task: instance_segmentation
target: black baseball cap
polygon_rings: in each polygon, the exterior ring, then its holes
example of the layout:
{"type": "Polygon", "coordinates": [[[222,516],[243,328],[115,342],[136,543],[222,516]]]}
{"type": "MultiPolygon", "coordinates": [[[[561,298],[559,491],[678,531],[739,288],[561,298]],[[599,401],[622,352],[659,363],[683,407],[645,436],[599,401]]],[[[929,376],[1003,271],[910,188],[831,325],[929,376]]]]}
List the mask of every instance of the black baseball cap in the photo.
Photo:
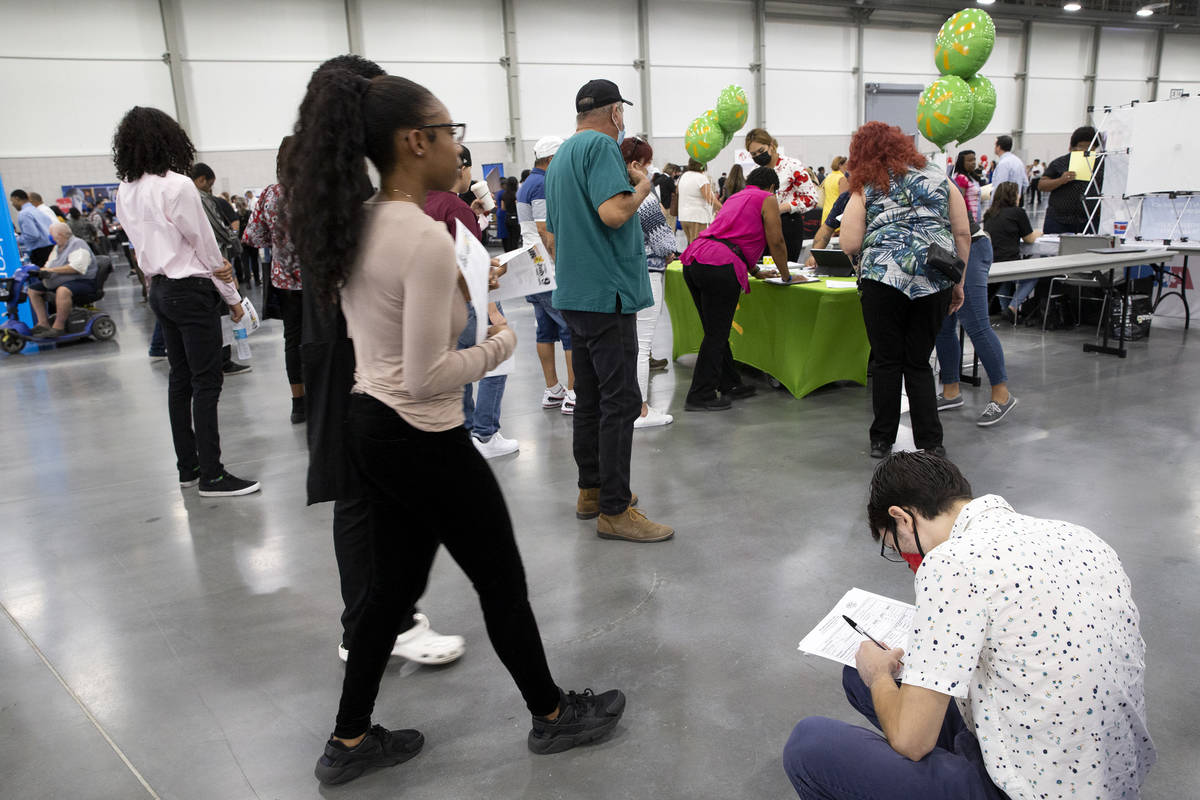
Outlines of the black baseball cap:
{"type": "Polygon", "coordinates": [[[616,84],[608,79],[593,79],[584,85],[578,92],[576,98],[576,109],[578,114],[618,102],[624,103],[632,106],[632,102],[623,98],[616,84]]]}

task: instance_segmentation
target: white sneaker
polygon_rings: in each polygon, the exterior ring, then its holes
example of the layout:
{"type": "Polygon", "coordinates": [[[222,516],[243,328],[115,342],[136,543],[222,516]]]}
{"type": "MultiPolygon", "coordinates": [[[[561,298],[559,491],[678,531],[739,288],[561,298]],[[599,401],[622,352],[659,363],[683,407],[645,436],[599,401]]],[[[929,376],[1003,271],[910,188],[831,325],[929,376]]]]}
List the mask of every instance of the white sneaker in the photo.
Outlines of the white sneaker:
{"type": "Polygon", "coordinates": [[[561,413],[567,415],[573,415],[574,413],[576,402],[576,395],[574,391],[570,390],[566,390],[564,399],[562,400],[561,413]]]}
{"type": "Polygon", "coordinates": [[[477,450],[486,458],[493,458],[509,454],[519,450],[519,442],[516,440],[506,439],[497,431],[486,443],[476,438],[472,437],[477,450]]]}
{"type": "Polygon", "coordinates": [[[647,428],[667,425],[673,422],[673,416],[652,407],[650,407],[646,416],[640,416],[635,420],[634,425],[635,429],[647,428]]]}
{"type": "MultiPolygon", "coordinates": [[[[444,664],[457,660],[465,653],[465,639],[458,635],[442,635],[433,630],[427,617],[420,612],[414,615],[415,626],[396,638],[391,655],[401,657],[421,664],[444,664]]],[[[343,644],[339,644],[338,651],[339,658],[344,662],[348,660],[348,650],[343,644]]]]}
{"type": "Polygon", "coordinates": [[[562,404],[566,395],[566,390],[561,384],[557,384],[553,387],[545,388],[542,401],[542,409],[559,408],[562,404]]]}

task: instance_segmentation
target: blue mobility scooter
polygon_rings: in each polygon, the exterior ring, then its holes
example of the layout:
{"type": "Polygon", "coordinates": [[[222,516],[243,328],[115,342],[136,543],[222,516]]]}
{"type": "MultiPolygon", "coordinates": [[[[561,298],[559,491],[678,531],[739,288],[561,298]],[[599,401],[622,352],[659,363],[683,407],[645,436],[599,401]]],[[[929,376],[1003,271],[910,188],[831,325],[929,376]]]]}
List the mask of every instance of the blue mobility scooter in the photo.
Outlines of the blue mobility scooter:
{"type": "MultiPolygon", "coordinates": [[[[36,268],[22,266],[11,278],[0,278],[0,301],[5,304],[6,318],[0,325],[0,351],[11,354],[19,353],[30,342],[40,345],[49,344],[59,344],[89,336],[100,341],[111,339],[117,332],[116,324],[109,315],[95,308],[94,304],[104,296],[104,285],[112,271],[112,262],[110,256],[96,256],[98,268],[93,291],[73,294],[73,308],[69,315],[64,334],[56,337],[34,336],[31,328],[18,317],[18,308],[27,299],[25,289],[31,279],[43,276],[36,268]]],[[[48,295],[47,301],[50,305],[54,299],[48,295]]]]}

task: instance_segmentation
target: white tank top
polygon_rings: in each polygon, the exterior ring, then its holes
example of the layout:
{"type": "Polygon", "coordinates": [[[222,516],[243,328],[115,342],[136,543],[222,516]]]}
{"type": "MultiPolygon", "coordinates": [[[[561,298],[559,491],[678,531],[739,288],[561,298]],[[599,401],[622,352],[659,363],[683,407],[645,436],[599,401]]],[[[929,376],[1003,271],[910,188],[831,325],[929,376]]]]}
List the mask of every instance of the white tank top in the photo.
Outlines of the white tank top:
{"type": "Polygon", "coordinates": [[[710,185],[707,175],[701,172],[687,171],[679,179],[677,190],[679,195],[678,204],[678,219],[682,222],[695,222],[707,224],[711,223],[714,217],[711,205],[701,196],[701,188],[706,185],[710,185]]]}

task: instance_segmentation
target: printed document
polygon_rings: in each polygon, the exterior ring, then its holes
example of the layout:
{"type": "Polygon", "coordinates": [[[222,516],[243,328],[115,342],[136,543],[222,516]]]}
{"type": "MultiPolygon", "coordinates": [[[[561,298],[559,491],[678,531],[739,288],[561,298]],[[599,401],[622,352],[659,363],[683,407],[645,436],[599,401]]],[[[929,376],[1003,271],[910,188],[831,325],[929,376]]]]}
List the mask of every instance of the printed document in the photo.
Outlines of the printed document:
{"type": "Polygon", "coordinates": [[[867,640],[849,626],[842,615],[849,616],[862,629],[879,641],[891,647],[907,648],[916,606],[852,587],[838,602],[833,609],[799,644],[799,651],[821,656],[848,666],[855,666],[855,655],[861,642],[867,640]]]}

